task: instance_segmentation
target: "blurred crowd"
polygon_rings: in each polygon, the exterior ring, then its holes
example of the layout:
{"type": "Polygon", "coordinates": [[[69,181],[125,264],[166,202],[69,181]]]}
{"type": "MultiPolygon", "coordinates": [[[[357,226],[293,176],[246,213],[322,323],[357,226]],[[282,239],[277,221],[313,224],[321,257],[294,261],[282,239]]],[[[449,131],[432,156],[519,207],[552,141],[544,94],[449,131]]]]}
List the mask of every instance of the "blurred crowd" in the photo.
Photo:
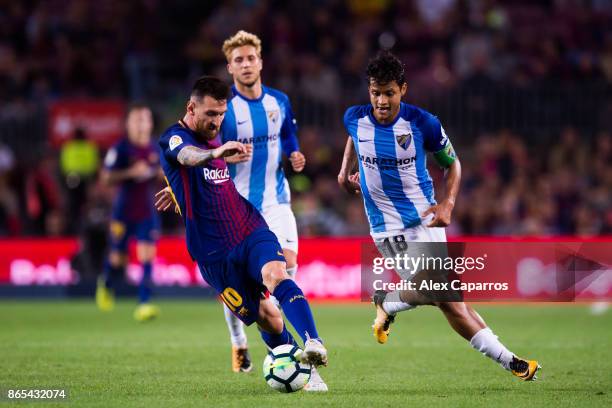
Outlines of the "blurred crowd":
{"type": "MultiPolygon", "coordinates": [[[[453,223],[448,230],[449,235],[547,236],[560,235],[592,236],[612,233],[612,136],[604,131],[589,143],[572,127],[566,127],[553,145],[531,147],[528,138],[535,135],[517,135],[508,130],[481,135],[473,145],[463,147],[459,140],[457,150],[463,166],[462,187],[453,215],[453,223]]],[[[115,189],[105,185],[95,176],[74,180],[64,171],[57,155],[50,154],[34,166],[18,164],[7,147],[0,148],[0,236],[38,235],[57,236],[87,232],[91,229],[104,234],[115,189]]],[[[308,161],[304,173],[296,174],[287,170],[292,189],[293,203],[301,236],[365,236],[369,233],[361,197],[349,195],[338,187],[336,179],[342,154],[341,145],[347,140],[340,134],[334,144],[325,143],[320,132],[304,129],[300,145],[308,161]]],[[[182,228],[179,218],[171,213],[163,216],[165,232],[179,234],[182,228]]],[[[444,196],[443,172],[430,160],[430,169],[439,197],[444,196]]]]}
{"type": "MultiPolygon", "coordinates": [[[[589,144],[573,127],[566,127],[557,138],[557,143],[546,146],[531,145],[529,139],[536,135],[518,135],[506,130],[480,136],[474,145],[462,147],[459,141],[458,154],[461,159],[463,171],[461,191],[453,214],[453,223],[448,229],[449,235],[544,236],[565,235],[592,236],[612,233],[612,138],[610,133],[602,132],[589,144]]],[[[361,197],[351,197],[337,188],[335,177],[341,153],[337,150],[326,166],[311,165],[305,170],[316,183],[293,200],[302,236],[315,235],[364,235],[368,233],[361,197]]],[[[307,156],[315,161],[328,155],[327,147],[319,143],[309,143],[305,151],[307,156]]],[[[430,172],[434,181],[438,198],[443,197],[444,184],[442,171],[430,161],[430,172]]]]}
{"type": "MultiPolygon", "coordinates": [[[[59,236],[104,228],[114,190],[101,184],[91,167],[77,180],[66,176],[61,150],[41,149],[44,153],[35,161],[22,161],[13,145],[19,141],[2,139],[13,118],[39,112],[48,102],[65,97],[104,97],[151,101],[161,118],[160,129],[176,118],[191,80],[205,72],[225,76],[225,60],[219,48],[224,39],[241,28],[258,34],[263,40],[264,82],[289,94],[293,101],[308,100],[308,110],[297,108],[301,145],[308,161],[304,174],[289,174],[301,236],[326,235],[367,235],[368,229],[360,197],[350,197],[337,188],[336,178],[345,139],[341,126],[341,113],[349,104],[367,101],[364,67],[377,49],[392,49],[405,63],[409,80],[408,101],[420,102],[434,95],[441,98],[461,86],[490,88],[493,83],[530,89],[545,83],[555,86],[596,83],[606,96],[606,103],[596,107],[609,121],[612,104],[612,1],[600,0],[414,0],[410,1],[370,0],[263,1],[239,0],[216,2],[144,0],[95,2],[86,0],[0,1],[0,236],[40,235],[59,236]],[[332,111],[333,121],[320,120],[332,111]]],[[[589,133],[569,120],[550,130],[545,141],[539,130],[517,129],[491,121],[487,130],[473,134],[451,133],[461,124],[440,116],[462,160],[464,171],[462,189],[449,233],[479,235],[592,235],[612,233],[612,138],[603,123],[590,123],[597,130],[589,133]]],[[[180,224],[173,215],[163,218],[166,232],[180,232],[180,224]]],[[[437,185],[441,186],[441,171],[431,168],[437,185]]]]}
{"type": "Polygon", "coordinates": [[[318,0],[312,1],[232,0],[210,3],[194,1],[171,2],[158,0],[109,1],[70,0],[20,1],[0,0],[0,99],[42,101],[61,96],[124,96],[135,98],[163,95],[177,83],[189,83],[190,77],[217,70],[223,72],[225,63],[220,47],[222,41],[239,29],[251,30],[263,38],[266,81],[289,93],[300,90],[320,100],[336,100],[348,92],[358,93],[363,87],[363,69],[368,59],[377,48],[390,48],[401,57],[416,87],[430,90],[451,88],[458,81],[477,75],[515,83],[537,82],[542,80],[577,81],[587,78],[600,78],[612,82],[612,2],[605,0],[420,0],[402,1],[380,0],[318,0]]]}

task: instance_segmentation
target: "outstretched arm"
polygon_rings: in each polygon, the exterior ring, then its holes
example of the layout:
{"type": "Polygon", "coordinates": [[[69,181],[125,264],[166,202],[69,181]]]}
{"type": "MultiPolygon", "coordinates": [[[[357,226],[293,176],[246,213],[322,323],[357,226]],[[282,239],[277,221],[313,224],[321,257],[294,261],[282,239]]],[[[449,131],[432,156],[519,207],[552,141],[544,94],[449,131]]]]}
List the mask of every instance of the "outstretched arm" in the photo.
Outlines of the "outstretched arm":
{"type": "Polygon", "coordinates": [[[359,173],[351,174],[357,162],[357,158],[352,139],[349,135],[345,148],[341,168],[338,177],[338,182],[340,186],[350,193],[358,194],[360,190],[359,179],[359,173]]]}
{"type": "Polygon", "coordinates": [[[182,166],[193,167],[202,166],[214,159],[231,156],[237,154],[243,154],[247,153],[247,148],[242,143],[234,141],[230,141],[215,149],[205,150],[192,145],[186,146],[180,150],[177,156],[177,160],[182,166]]]}

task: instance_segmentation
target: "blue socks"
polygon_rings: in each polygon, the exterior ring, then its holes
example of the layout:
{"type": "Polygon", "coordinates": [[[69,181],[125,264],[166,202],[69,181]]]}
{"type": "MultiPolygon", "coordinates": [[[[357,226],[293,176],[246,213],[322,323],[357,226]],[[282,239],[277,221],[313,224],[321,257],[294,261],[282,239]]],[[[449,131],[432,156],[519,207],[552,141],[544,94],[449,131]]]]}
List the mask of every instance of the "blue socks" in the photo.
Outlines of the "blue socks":
{"type": "Polygon", "coordinates": [[[113,286],[113,279],[116,279],[116,277],[121,276],[123,271],[123,266],[115,267],[111,264],[107,258],[104,263],[103,274],[104,272],[104,281],[106,288],[111,289],[113,286]]]}
{"type": "Polygon", "coordinates": [[[149,262],[147,262],[142,264],[143,270],[143,275],[139,287],[139,303],[147,303],[151,296],[151,286],[152,264],[149,262]]]}
{"type": "Polygon", "coordinates": [[[305,342],[309,336],[311,338],[319,338],[315,325],[312,313],[308,303],[302,291],[292,279],[285,279],[276,286],[273,294],[280,304],[285,315],[296,331],[305,342]]]}
{"type": "MultiPolygon", "coordinates": [[[[149,301],[151,297],[152,275],[152,262],[147,262],[142,264],[143,271],[143,275],[138,288],[139,303],[145,303],[149,301]]],[[[109,289],[113,289],[113,280],[123,275],[124,266],[114,267],[107,259],[104,263],[104,280],[105,286],[109,289]]]]}
{"type": "Polygon", "coordinates": [[[271,350],[281,345],[288,344],[296,344],[294,339],[290,332],[287,329],[285,325],[281,334],[273,334],[260,330],[261,337],[269,348],[271,350]]]}

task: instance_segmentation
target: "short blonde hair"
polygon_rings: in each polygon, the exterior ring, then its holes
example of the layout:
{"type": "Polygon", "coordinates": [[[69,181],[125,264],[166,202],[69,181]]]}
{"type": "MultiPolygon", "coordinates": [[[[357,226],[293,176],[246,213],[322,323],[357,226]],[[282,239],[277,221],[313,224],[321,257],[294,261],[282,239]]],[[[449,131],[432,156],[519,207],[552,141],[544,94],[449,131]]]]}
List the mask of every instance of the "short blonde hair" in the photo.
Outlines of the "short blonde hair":
{"type": "Polygon", "coordinates": [[[259,58],[261,58],[261,41],[257,35],[248,32],[241,30],[223,42],[222,50],[226,57],[229,63],[233,49],[247,45],[254,47],[259,58]]]}

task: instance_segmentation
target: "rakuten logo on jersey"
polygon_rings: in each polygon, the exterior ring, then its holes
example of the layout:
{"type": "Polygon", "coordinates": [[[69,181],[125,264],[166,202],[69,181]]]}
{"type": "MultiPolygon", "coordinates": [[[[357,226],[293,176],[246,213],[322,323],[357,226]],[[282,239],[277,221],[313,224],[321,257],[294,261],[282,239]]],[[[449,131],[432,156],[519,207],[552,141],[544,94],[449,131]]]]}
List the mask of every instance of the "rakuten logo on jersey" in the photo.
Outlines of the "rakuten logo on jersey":
{"type": "Polygon", "coordinates": [[[228,168],[220,169],[215,169],[203,168],[203,174],[206,181],[210,181],[216,184],[224,183],[224,182],[228,181],[230,177],[228,168]]]}

